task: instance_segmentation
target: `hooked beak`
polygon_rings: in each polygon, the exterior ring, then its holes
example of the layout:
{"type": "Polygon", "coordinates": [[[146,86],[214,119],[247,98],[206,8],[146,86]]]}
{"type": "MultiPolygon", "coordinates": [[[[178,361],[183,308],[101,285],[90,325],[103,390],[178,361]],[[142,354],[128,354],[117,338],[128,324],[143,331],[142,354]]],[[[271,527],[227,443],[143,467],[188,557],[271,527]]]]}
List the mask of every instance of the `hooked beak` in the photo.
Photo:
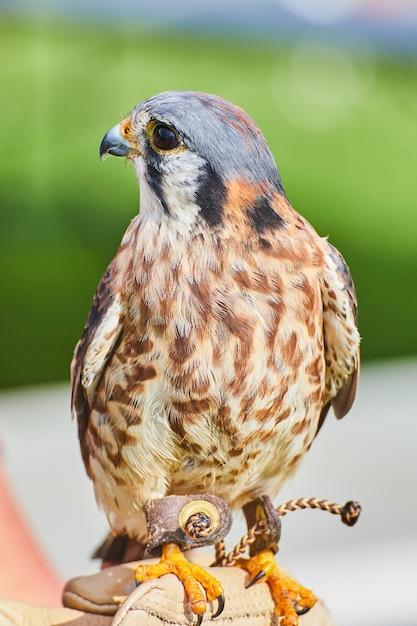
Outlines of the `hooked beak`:
{"type": "Polygon", "coordinates": [[[106,154],[121,157],[127,157],[133,148],[128,138],[121,135],[121,124],[118,124],[109,130],[102,140],[100,147],[100,158],[102,161],[106,154]]]}

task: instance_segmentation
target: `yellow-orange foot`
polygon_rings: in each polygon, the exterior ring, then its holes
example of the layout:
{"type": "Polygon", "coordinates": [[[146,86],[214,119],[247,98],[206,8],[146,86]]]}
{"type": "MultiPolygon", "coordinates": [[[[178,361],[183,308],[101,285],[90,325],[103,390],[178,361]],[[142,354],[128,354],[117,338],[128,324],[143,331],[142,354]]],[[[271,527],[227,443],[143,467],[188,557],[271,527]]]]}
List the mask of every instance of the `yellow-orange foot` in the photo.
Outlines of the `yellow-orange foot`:
{"type": "Polygon", "coordinates": [[[201,624],[206,608],[206,599],[211,602],[218,598],[218,608],[213,617],[217,617],[222,611],[224,607],[224,592],[221,583],[198,564],[190,563],[176,544],[169,543],[163,546],[161,558],[159,563],[151,565],[138,565],[135,570],[135,579],[137,584],[161,577],[166,574],[174,574],[182,583],[189,600],[192,612],[198,615],[197,626],[201,624]],[[199,582],[204,589],[206,595],[204,595],[198,584],[199,582]]]}
{"type": "Polygon", "coordinates": [[[283,573],[276,564],[273,552],[267,549],[260,552],[249,559],[237,561],[237,564],[248,572],[251,579],[248,587],[261,580],[267,582],[275,604],[275,614],[281,617],[280,626],[298,626],[298,616],[305,613],[314,606],[317,600],[316,596],[309,590],[303,587],[283,573]]]}

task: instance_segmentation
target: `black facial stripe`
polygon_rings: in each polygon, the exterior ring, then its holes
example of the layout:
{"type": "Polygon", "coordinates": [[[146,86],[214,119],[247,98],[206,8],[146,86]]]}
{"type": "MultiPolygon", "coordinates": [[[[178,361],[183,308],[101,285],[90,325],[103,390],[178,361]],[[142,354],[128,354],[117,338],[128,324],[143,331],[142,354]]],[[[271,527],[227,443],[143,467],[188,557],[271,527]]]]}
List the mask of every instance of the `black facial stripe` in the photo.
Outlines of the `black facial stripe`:
{"type": "Polygon", "coordinates": [[[148,182],[155,194],[159,199],[166,215],[170,215],[170,210],[165,198],[162,185],[162,180],[163,176],[159,168],[155,167],[149,160],[148,163],[148,174],[147,178],[148,182]]]}
{"type": "Polygon", "coordinates": [[[271,206],[269,199],[265,196],[258,199],[248,211],[248,215],[252,225],[253,225],[256,230],[260,234],[267,230],[277,229],[281,228],[286,224],[280,216],[271,206]]]}
{"type": "Polygon", "coordinates": [[[198,187],[195,200],[201,209],[200,213],[210,227],[214,227],[218,226],[222,223],[223,213],[223,209],[227,194],[225,185],[219,175],[207,165],[207,168],[200,175],[198,179],[198,187]]]}

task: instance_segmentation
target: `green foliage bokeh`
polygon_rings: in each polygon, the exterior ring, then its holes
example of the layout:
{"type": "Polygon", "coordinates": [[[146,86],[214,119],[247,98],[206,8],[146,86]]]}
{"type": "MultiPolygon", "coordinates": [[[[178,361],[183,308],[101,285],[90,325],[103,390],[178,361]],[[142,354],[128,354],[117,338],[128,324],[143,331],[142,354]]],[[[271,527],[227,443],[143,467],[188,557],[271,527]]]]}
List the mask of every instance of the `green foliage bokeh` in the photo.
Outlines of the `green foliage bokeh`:
{"type": "MultiPolygon", "coordinates": [[[[292,108],[314,116],[310,100],[292,88],[286,76],[291,61],[289,48],[271,44],[194,37],[157,31],[142,32],[134,27],[117,28],[54,24],[38,19],[29,24],[3,21],[0,27],[1,80],[0,173],[1,228],[0,233],[0,264],[2,276],[0,319],[2,353],[0,387],[67,379],[73,348],[82,331],[96,285],[114,253],[130,219],[138,210],[138,193],[133,170],[121,160],[110,159],[100,164],[97,151],[102,137],[136,102],[167,88],[199,90],[220,94],[244,107],[260,125],[277,160],[285,188],[292,204],[341,250],[351,268],[358,292],[363,358],[379,358],[417,352],[417,216],[414,187],[417,152],[417,66],[414,61],[371,57],[367,54],[351,56],[362,91],[341,119],[320,129],[295,123],[292,108]]],[[[306,76],[305,84],[314,92],[315,76],[306,76]]]]}

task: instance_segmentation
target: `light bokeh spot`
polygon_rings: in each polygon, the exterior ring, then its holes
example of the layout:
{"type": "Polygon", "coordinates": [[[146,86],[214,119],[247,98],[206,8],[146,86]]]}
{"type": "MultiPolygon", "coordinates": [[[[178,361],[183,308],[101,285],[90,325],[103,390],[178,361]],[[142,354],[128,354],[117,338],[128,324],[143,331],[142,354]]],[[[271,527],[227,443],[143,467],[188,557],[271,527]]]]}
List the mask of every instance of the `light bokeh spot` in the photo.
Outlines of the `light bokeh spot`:
{"type": "Polygon", "coordinates": [[[310,22],[318,24],[329,24],[341,21],[355,14],[361,3],[361,0],[277,0],[279,4],[285,6],[287,10],[294,14],[298,17],[310,22]]]}
{"type": "Polygon", "coordinates": [[[273,89],[277,105],[283,117],[296,126],[313,131],[324,131],[342,123],[364,95],[371,82],[373,73],[373,62],[368,54],[368,62],[359,66],[354,55],[333,45],[318,43],[303,43],[293,46],[284,64],[280,66],[273,78],[273,89]]]}

